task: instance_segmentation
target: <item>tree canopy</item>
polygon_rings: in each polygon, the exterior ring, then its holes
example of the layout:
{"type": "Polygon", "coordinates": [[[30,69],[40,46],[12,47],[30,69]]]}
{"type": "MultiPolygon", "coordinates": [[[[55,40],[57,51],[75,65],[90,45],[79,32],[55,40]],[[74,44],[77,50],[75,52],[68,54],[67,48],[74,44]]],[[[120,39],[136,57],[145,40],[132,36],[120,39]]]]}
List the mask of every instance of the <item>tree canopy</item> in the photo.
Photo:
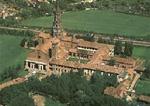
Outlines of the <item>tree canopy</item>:
{"type": "Polygon", "coordinates": [[[4,89],[0,92],[0,104],[4,105],[17,106],[24,106],[28,103],[30,104],[27,106],[32,106],[33,104],[33,100],[31,99],[32,95],[37,94],[38,94],[42,95],[46,97],[50,97],[53,101],[60,101],[60,103],[65,104],[72,106],[128,106],[128,102],[127,104],[126,102],[103,94],[104,89],[108,86],[114,86],[117,84],[116,81],[116,76],[114,75],[109,76],[106,74],[103,75],[103,77],[100,73],[96,73],[92,76],[91,80],[86,80],[85,76],[84,78],[81,72],[76,73],[70,72],[72,73],[64,74],[60,77],[53,75],[45,79],[41,81],[40,81],[34,77],[30,78],[27,82],[4,89]],[[22,104],[22,105],[19,104],[23,103],[22,104]]]}

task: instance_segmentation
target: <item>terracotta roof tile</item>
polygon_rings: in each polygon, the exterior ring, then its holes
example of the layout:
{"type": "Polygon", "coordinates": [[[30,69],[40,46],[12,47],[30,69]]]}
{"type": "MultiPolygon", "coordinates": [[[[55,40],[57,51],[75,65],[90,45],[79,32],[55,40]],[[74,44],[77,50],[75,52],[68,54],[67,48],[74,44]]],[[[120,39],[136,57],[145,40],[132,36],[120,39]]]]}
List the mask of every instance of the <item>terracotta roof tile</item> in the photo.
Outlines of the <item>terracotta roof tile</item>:
{"type": "Polygon", "coordinates": [[[82,68],[94,70],[101,71],[109,73],[112,73],[119,74],[125,71],[123,68],[115,68],[111,66],[96,65],[88,64],[83,64],[76,62],[70,61],[56,60],[52,60],[51,59],[50,64],[62,65],[67,67],[78,68],[82,68]]]}
{"type": "Polygon", "coordinates": [[[39,32],[37,36],[41,38],[47,39],[50,38],[51,35],[43,32],[40,32],[40,34],[39,32]]]}
{"type": "Polygon", "coordinates": [[[28,60],[40,62],[48,63],[49,59],[48,60],[48,55],[41,51],[35,50],[36,51],[31,51],[28,55],[28,56],[26,60],[28,60]]]}
{"type": "Polygon", "coordinates": [[[135,61],[134,59],[129,57],[130,58],[126,58],[116,57],[115,55],[114,59],[118,62],[126,64],[130,64],[134,65],[136,63],[136,59],[135,61]]]}

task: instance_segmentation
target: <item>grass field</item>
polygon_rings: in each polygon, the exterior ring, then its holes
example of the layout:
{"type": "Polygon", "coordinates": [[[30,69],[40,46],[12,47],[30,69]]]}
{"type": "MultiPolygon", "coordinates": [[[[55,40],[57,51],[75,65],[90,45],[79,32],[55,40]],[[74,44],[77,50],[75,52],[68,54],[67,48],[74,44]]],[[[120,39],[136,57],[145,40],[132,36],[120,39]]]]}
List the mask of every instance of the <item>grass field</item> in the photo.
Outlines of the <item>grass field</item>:
{"type": "MultiPolygon", "coordinates": [[[[91,11],[86,11],[70,12],[64,13],[62,21],[63,21],[63,27],[72,30],[86,31],[90,31],[100,33],[117,34],[129,36],[139,36],[141,37],[150,35],[150,18],[146,17],[136,16],[119,13],[103,10],[105,11],[95,10],[89,10],[91,11]]],[[[47,27],[51,27],[53,19],[53,17],[39,17],[41,18],[28,19],[22,22],[22,25],[29,26],[36,26],[47,27]]]]}
{"type": "Polygon", "coordinates": [[[138,57],[145,59],[149,59],[150,61],[150,48],[146,47],[134,47],[134,49],[133,56],[138,57]]]}
{"type": "Polygon", "coordinates": [[[146,60],[150,60],[150,48],[146,47],[134,47],[133,56],[140,58],[142,58],[146,60]]]}
{"type": "MultiPolygon", "coordinates": [[[[139,80],[135,89],[136,89],[137,94],[143,94],[150,95],[150,80],[139,80]]],[[[150,60],[150,48],[142,47],[135,47],[134,50],[134,56],[140,58],[142,58],[146,60],[150,60]]]]}
{"type": "Polygon", "coordinates": [[[19,64],[23,65],[24,62],[23,61],[25,60],[27,52],[27,50],[24,50],[26,49],[20,47],[20,41],[24,38],[20,37],[13,36],[7,35],[0,35],[0,74],[3,70],[4,72],[4,69],[10,66],[14,66],[19,64]]]}
{"type": "Polygon", "coordinates": [[[136,89],[137,94],[145,94],[150,95],[150,79],[148,80],[139,80],[137,84],[136,89]]]}

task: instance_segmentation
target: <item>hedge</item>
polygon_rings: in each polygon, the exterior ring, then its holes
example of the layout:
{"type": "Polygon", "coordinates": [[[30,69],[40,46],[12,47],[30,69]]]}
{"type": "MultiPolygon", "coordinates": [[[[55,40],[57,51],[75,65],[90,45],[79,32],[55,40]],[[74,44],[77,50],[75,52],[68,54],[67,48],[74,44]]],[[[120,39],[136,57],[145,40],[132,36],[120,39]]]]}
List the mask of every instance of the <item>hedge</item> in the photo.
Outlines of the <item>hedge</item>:
{"type": "Polygon", "coordinates": [[[16,36],[29,37],[33,37],[35,34],[36,33],[28,30],[15,30],[5,29],[1,29],[0,27],[0,34],[3,34],[16,36]]]}

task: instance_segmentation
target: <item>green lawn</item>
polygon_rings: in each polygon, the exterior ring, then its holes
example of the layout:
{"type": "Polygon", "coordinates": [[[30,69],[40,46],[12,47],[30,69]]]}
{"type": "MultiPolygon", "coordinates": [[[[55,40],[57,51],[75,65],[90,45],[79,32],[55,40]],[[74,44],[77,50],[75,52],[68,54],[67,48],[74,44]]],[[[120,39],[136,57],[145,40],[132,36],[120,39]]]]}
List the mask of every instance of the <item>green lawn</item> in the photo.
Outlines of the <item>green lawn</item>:
{"type": "Polygon", "coordinates": [[[134,56],[140,58],[142,58],[146,60],[150,60],[150,48],[146,47],[134,47],[133,57],[134,56]]]}
{"type": "Polygon", "coordinates": [[[145,94],[150,95],[150,80],[139,80],[136,86],[136,90],[137,94],[145,94]]]}
{"type": "Polygon", "coordinates": [[[3,70],[4,72],[4,69],[10,66],[14,66],[18,64],[24,65],[23,64],[27,54],[27,50],[24,50],[26,49],[20,47],[20,42],[23,38],[24,37],[20,37],[8,35],[1,35],[0,33],[0,74],[3,70]]]}
{"type": "MultiPolygon", "coordinates": [[[[72,12],[68,12],[64,13],[63,18],[63,24],[65,28],[72,30],[90,31],[100,33],[117,34],[131,36],[145,36],[150,35],[150,18],[146,17],[136,16],[119,13],[114,12],[110,11],[102,10],[104,11],[96,10],[92,10],[88,11],[84,11],[72,12]]],[[[51,26],[53,19],[53,17],[39,17],[41,18],[28,19],[22,22],[22,25],[31,26],[52,27],[51,26]]]]}
{"type": "MultiPolygon", "coordinates": [[[[136,93],[139,94],[145,94],[150,95],[150,80],[139,80],[135,89],[136,89],[136,93]]],[[[142,47],[135,47],[134,50],[134,56],[137,57],[142,58],[146,60],[150,60],[150,48],[142,47]]]]}

